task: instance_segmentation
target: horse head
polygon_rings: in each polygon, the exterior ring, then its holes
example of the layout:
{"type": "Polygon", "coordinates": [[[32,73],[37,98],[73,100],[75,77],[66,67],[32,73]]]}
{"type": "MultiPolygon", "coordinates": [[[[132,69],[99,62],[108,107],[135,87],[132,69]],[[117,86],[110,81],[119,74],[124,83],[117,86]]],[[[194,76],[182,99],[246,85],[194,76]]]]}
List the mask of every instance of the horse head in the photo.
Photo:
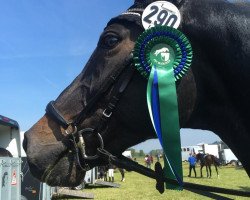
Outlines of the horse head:
{"type": "MultiPolygon", "coordinates": [[[[53,104],[56,109],[66,121],[73,121],[83,115],[84,115],[77,125],[77,130],[86,130],[86,128],[97,129],[102,120],[104,111],[112,96],[112,92],[123,78],[124,71],[132,67],[127,63],[131,63],[131,53],[133,50],[136,39],[143,31],[139,17],[133,12],[141,13],[143,8],[150,2],[141,4],[137,1],[130,9],[137,10],[130,13],[126,13],[112,19],[104,30],[100,37],[97,47],[81,73],[76,78],[59,96],[53,104]],[[87,106],[89,111],[81,113],[87,106]],[[111,79],[114,83],[106,86],[111,79]]],[[[75,151],[70,136],[66,135],[64,128],[47,113],[25,134],[24,144],[24,148],[27,154],[30,170],[35,177],[52,185],[62,185],[66,186],[79,184],[85,175],[84,170],[78,167],[75,157],[75,151]]],[[[147,139],[156,137],[148,114],[146,102],[146,89],[147,81],[136,71],[134,71],[130,81],[119,101],[107,124],[99,133],[103,141],[105,149],[111,153],[118,156],[126,149],[147,139]]],[[[86,147],[86,155],[91,156],[96,156],[96,150],[100,144],[97,133],[85,133],[83,137],[86,147]]],[[[194,84],[191,71],[178,85],[178,90],[179,96],[184,96],[188,93],[195,95],[194,84]],[[184,86],[188,89],[183,90],[184,86]]],[[[179,102],[182,112],[181,117],[184,124],[191,112],[194,102],[192,100],[179,102]]],[[[90,168],[99,165],[108,164],[103,160],[97,157],[96,159],[84,161],[90,168]]],[[[74,127],[66,127],[69,129],[74,129],[74,127]]],[[[85,159],[80,157],[81,162],[85,159]]]]}
{"type": "Polygon", "coordinates": [[[199,160],[200,162],[202,158],[202,154],[201,153],[197,153],[196,155],[197,163],[199,160]]]}
{"type": "MultiPolygon", "coordinates": [[[[100,37],[99,41],[95,50],[83,70],[76,78],[59,96],[53,103],[48,104],[47,113],[25,133],[23,145],[26,152],[31,173],[38,179],[51,185],[76,186],[83,180],[86,170],[95,166],[108,164],[106,160],[99,156],[97,150],[100,146],[115,156],[120,156],[125,149],[148,139],[156,137],[147,109],[146,100],[146,93],[147,81],[133,67],[131,56],[136,40],[143,31],[141,24],[141,15],[145,7],[153,1],[137,1],[125,13],[110,20],[100,37]],[[81,148],[77,146],[80,142],[81,148]]],[[[233,144],[230,138],[235,138],[237,134],[232,133],[233,129],[229,127],[226,118],[230,116],[230,120],[237,117],[229,107],[233,103],[234,97],[231,102],[226,98],[228,88],[224,88],[224,80],[228,84],[229,77],[225,77],[218,65],[222,63],[228,64],[228,69],[235,66],[235,59],[228,63],[223,62],[224,57],[220,55],[223,50],[232,44],[231,52],[235,50],[234,43],[223,42],[219,41],[210,21],[209,13],[220,13],[220,8],[228,7],[232,10],[231,5],[224,1],[202,1],[190,0],[185,2],[180,9],[183,19],[180,29],[187,35],[191,42],[195,56],[192,66],[187,75],[177,82],[177,88],[180,123],[181,127],[207,129],[217,132],[236,151],[237,156],[241,155],[247,166],[248,158],[236,150],[242,143],[233,144]],[[220,51],[212,57],[213,50],[220,47],[220,51]],[[210,82],[212,77],[215,82],[210,82]],[[193,8],[198,9],[195,13],[193,8]],[[217,98],[218,102],[213,100],[217,98]]],[[[247,132],[241,133],[244,142],[250,141],[247,132]]],[[[244,121],[238,120],[238,126],[233,127],[237,129],[244,121]]],[[[233,86],[232,92],[236,91],[233,86]]],[[[242,38],[247,39],[248,35],[242,38]]],[[[241,80],[240,85],[245,81],[241,80]]],[[[172,2],[177,5],[177,1],[172,2]]],[[[242,110],[237,113],[240,114],[242,110]]]]}

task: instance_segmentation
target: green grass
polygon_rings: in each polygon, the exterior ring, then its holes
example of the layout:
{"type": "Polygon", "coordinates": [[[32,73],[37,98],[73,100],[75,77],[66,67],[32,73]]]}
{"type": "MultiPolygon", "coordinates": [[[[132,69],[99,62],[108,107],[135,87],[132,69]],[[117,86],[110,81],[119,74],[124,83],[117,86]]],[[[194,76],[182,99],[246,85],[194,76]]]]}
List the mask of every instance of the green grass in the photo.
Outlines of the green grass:
{"type": "MultiPolygon", "coordinates": [[[[120,182],[121,176],[119,172],[115,172],[115,182],[121,184],[120,188],[106,188],[95,186],[90,186],[83,190],[85,192],[94,193],[96,200],[136,200],[140,199],[147,200],[151,200],[158,199],[156,200],[185,199],[212,199],[186,190],[181,191],[165,190],[164,194],[160,194],[155,188],[155,180],[146,177],[137,173],[133,172],[126,172],[125,174],[126,182],[120,182]]],[[[219,171],[220,176],[221,177],[217,178],[216,173],[214,167],[212,167],[213,176],[211,179],[205,178],[192,178],[187,177],[188,171],[188,164],[183,162],[184,181],[194,183],[205,185],[241,190],[250,191],[250,180],[245,171],[244,170],[236,169],[233,167],[222,167],[219,171]]],[[[223,197],[227,197],[233,199],[250,199],[247,198],[229,195],[222,195],[223,197]]],[[[199,167],[196,167],[198,177],[200,176],[199,167]]],[[[203,175],[206,174],[205,169],[203,169],[203,175]]]]}

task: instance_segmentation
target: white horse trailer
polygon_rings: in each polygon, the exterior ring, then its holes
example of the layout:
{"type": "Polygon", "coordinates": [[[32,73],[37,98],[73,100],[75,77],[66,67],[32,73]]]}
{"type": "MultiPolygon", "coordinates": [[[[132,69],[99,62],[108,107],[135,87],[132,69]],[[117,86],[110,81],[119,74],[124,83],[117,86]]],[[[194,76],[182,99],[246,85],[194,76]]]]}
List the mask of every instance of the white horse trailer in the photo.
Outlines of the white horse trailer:
{"type": "Polygon", "coordinates": [[[211,154],[217,157],[218,159],[219,157],[219,148],[217,144],[202,144],[201,146],[203,150],[204,153],[207,154],[211,154]]]}
{"type": "Polygon", "coordinates": [[[182,148],[181,146],[182,161],[188,161],[189,156],[190,154],[194,154],[195,152],[195,154],[200,153],[202,152],[202,148],[199,146],[183,146],[182,148]]]}
{"type": "Polygon", "coordinates": [[[40,182],[31,175],[26,159],[26,155],[22,147],[23,131],[21,135],[18,123],[14,120],[0,115],[0,177],[0,200],[48,200],[52,198],[53,189],[45,184],[40,182]]]}
{"type": "Polygon", "coordinates": [[[21,151],[21,147],[19,131],[19,126],[16,121],[0,115],[0,172],[0,187],[1,185],[0,192],[0,200],[21,200],[21,157],[20,159],[21,151]],[[9,155],[11,157],[5,157],[9,155]]]}

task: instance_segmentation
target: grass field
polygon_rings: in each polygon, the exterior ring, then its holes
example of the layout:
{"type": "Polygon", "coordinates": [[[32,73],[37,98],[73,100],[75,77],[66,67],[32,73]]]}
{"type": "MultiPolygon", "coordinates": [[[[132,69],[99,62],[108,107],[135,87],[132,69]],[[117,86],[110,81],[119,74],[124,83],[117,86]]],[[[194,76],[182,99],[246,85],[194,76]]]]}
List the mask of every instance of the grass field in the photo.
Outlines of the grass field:
{"type": "MultiPolygon", "coordinates": [[[[156,200],[185,199],[192,199],[196,200],[201,199],[211,199],[210,197],[200,195],[186,190],[178,191],[166,190],[164,194],[160,194],[155,188],[155,180],[146,177],[134,172],[126,172],[125,176],[126,180],[125,182],[120,182],[121,176],[119,172],[115,172],[115,182],[121,184],[120,188],[113,188],[93,186],[89,186],[82,191],[90,193],[94,193],[96,200],[137,200],[141,199],[146,200],[156,200]]],[[[196,183],[198,184],[228,188],[241,190],[250,191],[250,180],[247,175],[245,171],[241,169],[236,169],[233,167],[223,167],[219,170],[220,178],[217,178],[216,173],[214,167],[212,167],[213,176],[211,179],[205,178],[192,178],[187,177],[188,173],[188,164],[183,162],[184,180],[186,182],[196,183]]],[[[249,199],[249,198],[227,195],[214,194],[212,199],[249,199]]],[[[200,176],[199,167],[196,168],[198,177],[200,176]]],[[[203,175],[206,174],[204,169],[203,175]]]]}

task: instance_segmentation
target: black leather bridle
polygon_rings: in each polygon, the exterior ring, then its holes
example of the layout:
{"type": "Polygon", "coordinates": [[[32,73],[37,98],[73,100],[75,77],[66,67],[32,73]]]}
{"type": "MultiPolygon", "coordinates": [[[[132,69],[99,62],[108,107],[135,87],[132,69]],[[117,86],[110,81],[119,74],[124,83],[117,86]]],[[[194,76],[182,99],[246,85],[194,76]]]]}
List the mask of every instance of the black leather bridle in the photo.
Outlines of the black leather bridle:
{"type": "Polygon", "coordinates": [[[99,141],[99,149],[104,150],[104,142],[102,137],[101,132],[107,125],[112,115],[116,108],[121,96],[125,90],[129,83],[134,73],[134,67],[132,64],[132,53],[126,58],[124,68],[120,69],[111,76],[109,78],[103,86],[89,101],[82,111],[77,115],[75,119],[71,121],[67,121],[55,106],[55,101],[52,101],[47,104],[46,110],[46,114],[51,118],[58,124],[64,128],[66,134],[71,136],[71,140],[73,144],[75,152],[77,164],[81,169],[85,171],[90,169],[89,165],[86,162],[86,160],[94,160],[100,157],[98,154],[94,155],[87,155],[85,148],[85,143],[83,135],[90,132],[96,135],[99,141]],[[99,101],[108,90],[111,90],[111,94],[107,104],[104,108],[103,112],[98,124],[96,128],[91,128],[79,129],[80,125],[86,117],[89,112],[99,101]],[[79,153],[83,159],[80,160],[79,153]],[[71,127],[71,131],[68,131],[69,127],[71,127]]]}
{"type": "MultiPolygon", "coordinates": [[[[133,65],[132,60],[132,52],[125,61],[125,67],[114,74],[109,79],[103,87],[99,90],[95,96],[93,96],[81,112],[77,116],[73,121],[67,121],[55,106],[55,101],[49,102],[46,107],[46,114],[58,124],[64,128],[66,134],[71,136],[71,140],[73,144],[77,166],[84,171],[91,169],[86,161],[101,158],[112,164],[116,165],[117,167],[126,169],[130,171],[135,171],[149,177],[153,178],[157,180],[157,184],[156,188],[160,193],[164,193],[164,176],[162,168],[159,162],[158,164],[157,162],[155,171],[145,167],[130,159],[129,159],[122,155],[119,158],[113,155],[105,149],[104,142],[102,138],[101,131],[107,126],[121,96],[127,87],[134,74],[135,68],[133,65]],[[103,111],[102,115],[99,121],[98,125],[95,129],[91,128],[86,128],[79,130],[78,129],[88,113],[93,107],[108,90],[111,90],[111,94],[107,104],[103,111]],[[97,149],[97,154],[93,156],[87,155],[85,149],[85,142],[83,136],[87,132],[91,132],[97,135],[100,145],[97,149]],[[67,130],[70,126],[72,130],[70,132],[67,130]],[[80,161],[80,155],[82,159],[80,161]]],[[[179,184],[174,180],[170,179],[168,180],[174,184],[179,184]]]]}

